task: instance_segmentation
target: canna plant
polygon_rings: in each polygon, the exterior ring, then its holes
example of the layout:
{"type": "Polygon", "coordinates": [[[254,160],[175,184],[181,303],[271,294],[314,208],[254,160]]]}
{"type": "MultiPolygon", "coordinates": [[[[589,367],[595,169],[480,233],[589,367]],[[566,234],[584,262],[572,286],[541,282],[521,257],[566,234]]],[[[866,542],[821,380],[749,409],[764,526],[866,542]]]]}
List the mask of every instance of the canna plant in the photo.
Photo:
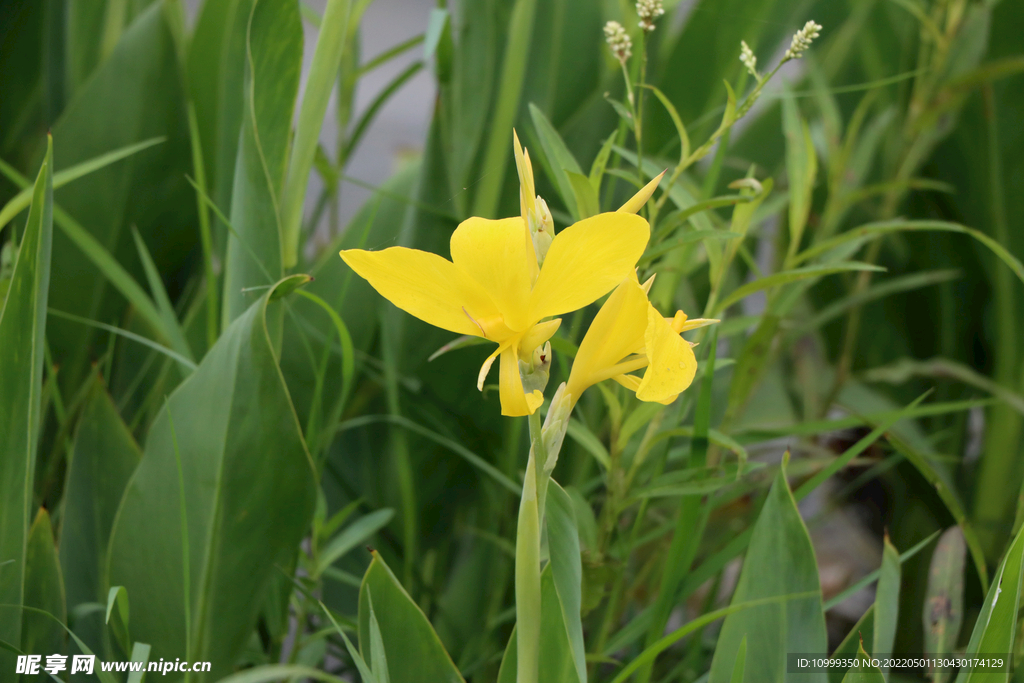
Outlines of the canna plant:
{"type": "Polygon", "coordinates": [[[500,397],[503,416],[529,416],[530,447],[518,518],[515,555],[516,635],[515,660],[502,665],[515,668],[517,682],[532,683],[539,680],[542,620],[541,527],[554,539],[561,530],[552,530],[544,512],[549,489],[568,519],[567,552],[551,552],[551,572],[561,608],[576,676],[586,681],[583,635],[579,614],[581,593],[576,524],[566,493],[551,479],[575,404],[585,389],[609,378],[635,391],[640,400],[670,403],[693,382],[697,364],[690,344],[679,336],[682,331],[717,322],[713,320],[688,320],[682,311],[665,320],[646,299],[651,282],[642,287],[636,280],[635,265],[647,244],[650,226],[636,215],[661,179],[659,175],[617,211],[584,219],[555,234],[546,202],[535,193],[531,160],[514,135],[522,216],[501,220],[471,218],[460,224],[451,237],[452,263],[429,253],[396,246],[380,252],[344,250],[340,257],[381,294],[402,309],[436,326],[499,343],[479,372],[478,387],[481,391],[492,362],[500,356],[500,397]],[[562,321],[554,315],[571,313],[608,293],[615,286],[582,343],[568,381],[557,388],[543,428],[537,411],[543,403],[552,360],[550,339],[562,321]],[[643,378],[629,373],[646,368],[643,378]]]}

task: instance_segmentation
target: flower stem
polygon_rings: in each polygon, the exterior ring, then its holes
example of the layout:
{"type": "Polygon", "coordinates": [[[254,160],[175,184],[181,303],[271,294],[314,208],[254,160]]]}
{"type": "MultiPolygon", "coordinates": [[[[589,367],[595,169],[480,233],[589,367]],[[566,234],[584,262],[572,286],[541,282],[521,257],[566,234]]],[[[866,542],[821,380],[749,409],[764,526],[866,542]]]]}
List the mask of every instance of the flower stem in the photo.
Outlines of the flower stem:
{"type": "MultiPolygon", "coordinates": [[[[537,683],[539,674],[539,663],[541,608],[540,542],[541,488],[546,492],[547,474],[538,475],[538,461],[546,461],[541,433],[540,415],[534,414],[529,417],[531,442],[518,518],[515,563],[516,621],[517,643],[517,683],[537,683]],[[543,485],[538,484],[542,477],[543,485]]],[[[543,464],[539,469],[543,474],[543,464]]]]}

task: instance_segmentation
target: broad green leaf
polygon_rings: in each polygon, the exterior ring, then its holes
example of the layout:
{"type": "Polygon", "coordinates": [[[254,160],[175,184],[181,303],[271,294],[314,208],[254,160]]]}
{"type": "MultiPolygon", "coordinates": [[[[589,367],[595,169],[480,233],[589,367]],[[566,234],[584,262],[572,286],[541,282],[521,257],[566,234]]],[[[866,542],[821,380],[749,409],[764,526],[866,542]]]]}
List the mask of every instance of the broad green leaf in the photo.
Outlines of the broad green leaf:
{"type": "MultiPolygon", "coordinates": [[[[191,168],[180,66],[173,33],[171,6],[158,2],[132,13],[115,47],[76,92],[52,128],[55,141],[55,168],[69,169],[100,160],[112,150],[124,150],[161,136],[167,141],[85,175],[55,192],[55,220],[61,230],[54,235],[53,270],[62,274],[61,287],[52,290],[51,307],[104,322],[119,318],[127,306],[121,296],[109,291],[110,271],[90,252],[84,260],[82,252],[97,247],[110,257],[106,265],[117,264],[117,269],[137,280],[144,278],[128,228],[134,225],[153,250],[152,257],[160,273],[178,271],[192,248],[195,232],[195,202],[185,177],[191,168]]],[[[89,361],[103,353],[94,349],[95,332],[64,321],[53,321],[47,336],[55,359],[61,366],[62,386],[75,387],[88,375],[89,361]]],[[[127,298],[144,314],[147,297],[127,298]]],[[[160,330],[159,316],[146,318],[160,330]]]]}
{"type": "Polygon", "coordinates": [[[552,479],[548,485],[546,519],[551,570],[554,585],[576,674],[580,683],[586,683],[587,679],[581,612],[581,601],[582,569],[580,544],[573,502],[569,495],[552,479]]]}
{"type": "MultiPolygon", "coordinates": [[[[784,463],[778,474],[755,524],[738,583],[732,598],[732,604],[790,594],[813,592],[813,597],[789,601],[783,605],[766,605],[729,615],[722,626],[712,663],[709,682],[730,681],[736,655],[743,638],[747,638],[747,676],[750,681],[768,682],[785,680],[786,652],[826,652],[827,645],[817,566],[811,541],[787,482],[784,463]]],[[[825,673],[806,675],[808,681],[827,681],[825,673]]]]}
{"type": "Polygon", "coordinates": [[[244,81],[247,61],[246,39],[252,7],[255,0],[228,0],[219,2],[203,2],[188,47],[186,65],[191,99],[194,103],[198,130],[210,195],[217,206],[226,214],[230,209],[230,200],[243,114],[243,89],[238,85],[244,81]]]}
{"type": "MultiPolygon", "coordinates": [[[[966,557],[966,546],[963,534],[959,527],[953,526],[944,532],[932,556],[929,573],[927,593],[923,613],[925,654],[929,656],[941,656],[955,652],[963,617],[964,597],[964,572],[966,557]]],[[[951,672],[948,668],[932,671],[936,683],[944,683],[949,680],[951,672]]]]}
{"type": "MultiPolygon", "coordinates": [[[[121,418],[102,380],[96,375],[78,424],[74,447],[67,474],[61,532],[60,556],[67,592],[67,603],[70,610],[85,603],[106,602],[106,551],[116,512],[127,484],[141,458],[141,450],[121,418]]],[[[104,652],[103,623],[102,613],[75,622],[74,631],[95,650],[104,652]]]]}
{"type": "Polygon", "coordinates": [[[315,475],[286,386],[276,361],[267,327],[267,317],[273,290],[269,290],[227,329],[193,374],[170,395],[149,431],[142,461],[129,483],[115,521],[110,544],[109,585],[124,585],[132,599],[132,637],[153,644],[153,658],[182,657],[213,662],[212,672],[192,677],[197,681],[214,680],[230,671],[248,638],[262,603],[252,597],[265,587],[278,566],[290,566],[313,512],[315,475]]]}
{"type": "Polygon", "coordinates": [[[856,656],[859,665],[851,668],[843,679],[843,683],[885,683],[885,676],[879,668],[864,663],[868,658],[861,641],[856,656]]]}
{"type": "Polygon", "coordinates": [[[379,623],[385,651],[392,654],[387,663],[391,683],[419,683],[423,681],[435,681],[439,683],[463,683],[463,678],[442,645],[427,618],[400,584],[378,553],[374,552],[372,560],[363,578],[359,601],[359,637],[360,651],[365,659],[368,654],[371,640],[369,612],[369,599],[372,594],[375,615],[379,623]]]}
{"type": "MultiPolygon", "coordinates": [[[[52,142],[48,142],[47,154],[34,186],[32,202],[8,290],[0,312],[0,430],[3,436],[0,440],[0,604],[23,605],[26,587],[25,566],[29,533],[41,406],[40,399],[46,330],[46,314],[51,272],[52,218],[52,142]]],[[[22,617],[0,619],[0,640],[10,643],[20,643],[22,617]]],[[[0,653],[0,668],[11,672],[15,662],[9,653],[0,653]]]]}
{"type": "Polygon", "coordinates": [[[576,194],[570,172],[582,176],[582,171],[577,161],[568,149],[558,132],[540,109],[531,102],[529,109],[548,166],[554,175],[551,179],[557,188],[564,203],[572,215],[574,220],[578,220],[582,218],[580,211],[583,207],[576,199],[576,194]]]}
{"type": "MultiPolygon", "coordinates": [[[[1022,574],[1024,570],[1024,528],[1017,534],[1008,548],[988,590],[976,621],[971,637],[964,654],[968,656],[983,653],[995,655],[1014,652],[1021,592],[1022,574]]],[[[993,680],[993,674],[980,671],[962,670],[956,678],[956,683],[969,683],[993,680]]],[[[1008,675],[1000,675],[1001,680],[1009,680],[1008,675]]]]}
{"type": "Polygon", "coordinates": [[[230,217],[234,232],[229,236],[224,275],[223,327],[245,312],[253,302],[253,295],[244,293],[242,289],[274,284],[283,273],[282,249],[281,206],[293,114],[298,92],[303,46],[303,35],[297,3],[287,0],[257,0],[250,18],[246,51],[248,61],[242,126],[233,182],[230,217]]]}
{"type": "MultiPolygon", "coordinates": [[[[886,535],[883,540],[882,564],[876,594],[874,609],[875,618],[872,650],[872,654],[892,654],[897,630],[901,577],[901,563],[899,554],[886,535]]],[[[888,672],[888,667],[882,667],[883,674],[888,672]]]]}
{"type": "Polygon", "coordinates": [[[24,604],[51,614],[57,622],[30,611],[23,612],[22,624],[21,650],[31,654],[45,654],[61,652],[63,648],[63,629],[60,624],[66,623],[65,591],[50,518],[45,508],[40,508],[29,534],[25,563],[25,585],[24,604]]]}

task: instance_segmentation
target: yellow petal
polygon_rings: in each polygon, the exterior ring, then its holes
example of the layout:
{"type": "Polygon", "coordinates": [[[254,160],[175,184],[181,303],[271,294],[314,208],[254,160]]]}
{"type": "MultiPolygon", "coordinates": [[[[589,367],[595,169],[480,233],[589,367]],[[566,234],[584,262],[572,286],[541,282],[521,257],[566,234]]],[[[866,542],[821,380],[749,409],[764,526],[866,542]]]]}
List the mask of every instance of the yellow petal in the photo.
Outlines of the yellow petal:
{"type": "Polygon", "coordinates": [[[543,402],[543,396],[541,392],[536,390],[529,394],[525,394],[520,374],[517,348],[517,344],[512,344],[500,352],[499,390],[502,414],[506,416],[520,416],[532,414],[543,402]]]}
{"type": "Polygon", "coordinates": [[[525,219],[528,211],[533,210],[535,206],[534,182],[532,172],[532,168],[529,161],[528,155],[526,155],[515,130],[513,130],[514,146],[514,153],[520,185],[520,197],[522,217],[525,219]]]}
{"type": "Polygon", "coordinates": [[[652,195],[663,177],[667,171],[664,171],[654,178],[621,207],[617,210],[620,212],[635,214],[639,211],[652,195]]]}
{"type": "Polygon", "coordinates": [[[610,377],[609,372],[625,357],[644,344],[644,336],[647,325],[647,312],[650,305],[642,288],[637,283],[627,279],[622,282],[609,297],[599,311],[583,339],[572,366],[566,389],[577,400],[584,390],[595,383],[610,377]]]}
{"type": "Polygon", "coordinates": [[[495,220],[474,217],[462,222],[451,236],[451,256],[456,267],[470,277],[491,298],[510,330],[522,331],[536,320],[528,320],[528,304],[532,282],[530,264],[536,263],[531,236],[525,222],[519,217],[495,220]]]}
{"type": "Polygon", "coordinates": [[[649,239],[650,229],[647,221],[638,216],[621,213],[605,213],[577,222],[556,235],[546,257],[530,299],[531,317],[537,320],[576,310],[590,304],[630,276],[649,239]]]}
{"type": "Polygon", "coordinates": [[[530,353],[539,346],[545,343],[553,336],[560,326],[561,319],[560,318],[536,324],[530,331],[525,334],[520,344],[520,353],[524,356],[530,353]]]}
{"type": "Polygon", "coordinates": [[[346,250],[340,252],[342,258],[356,273],[369,282],[373,288],[399,308],[432,325],[463,335],[484,336],[483,330],[474,320],[489,320],[499,315],[497,307],[483,290],[451,262],[435,254],[402,247],[392,247],[382,251],[346,250]]]}
{"type": "Polygon", "coordinates": [[[610,378],[635,393],[641,384],[641,378],[630,374],[620,374],[610,378]]]}
{"type": "Polygon", "coordinates": [[[640,400],[652,402],[670,402],[691,384],[694,378],[697,365],[695,356],[689,344],[673,330],[669,322],[652,306],[648,305],[647,317],[648,321],[645,333],[645,349],[650,362],[636,394],[640,400]]]}
{"type": "Polygon", "coordinates": [[[482,391],[485,380],[494,362],[504,347],[499,345],[499,348],[486,359],[479,370],[477,386],[478,390],[482,391]]]}

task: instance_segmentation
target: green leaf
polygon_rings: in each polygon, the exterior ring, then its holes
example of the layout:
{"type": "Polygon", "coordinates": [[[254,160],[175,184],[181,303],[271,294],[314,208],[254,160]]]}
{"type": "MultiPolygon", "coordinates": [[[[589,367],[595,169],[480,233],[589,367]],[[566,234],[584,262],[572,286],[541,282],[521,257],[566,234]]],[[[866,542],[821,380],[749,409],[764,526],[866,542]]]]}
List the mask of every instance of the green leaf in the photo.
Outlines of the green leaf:
{"type": "MultiPolygon", "coordinates": [[[[293,144],[287,170],[287,180],[284,186],[280,212],[282,227],[281,236],[283,267],[292,269],[298,261],[304,201],[310,172],[312,168],[328,103],[351,32],[350,21],[358,25],[362,11],[368,3],[358,2],[354,11],[352,0],[328,0],[323,16],[299,111],[293,144]]],[[[295,66],[301,68],[301,25],[298,35],[299,61],[295,66]]],[[[287,101],[294,107],[294,100],[289,82],[286,92],[293,98],[287,101]]],[[[296,8],[293,1],[288,14],[293,14],[296,8]]],[[[294,64],[281,62],[290,69],[294,64]]]]}
{"type": "Polygon", "coordinates": [[[231,198],[230,222],[235,232],[229,236],[224,275],[223,328],[249,308],[253,300],[242,289],[273,284],[283,274],[281,205],[293,113],[298,92],[303,46],[302,28],[297,3],[287,0],[257,0],[250,19],[247,46],[248,69],[246,74],[244,111],[231,198]]]}
{"type": "Polygon", "coordinates": [[[374,613],[379,623],[384,647],[387,652],[401,653],[388,661],[388,669],[391,683],[419,683],[423,681],[442,683],[463,683],[463,678],[445,650],[425,615],[402,587],[379,554],[374,551],[372,560],[364,576],[359,596],[359,637],[360,649],[365,659],[371,640],[369,606],[370,595],[373,595],[374,613]]]}
{"type": "MultiPolygon", "coordinates": [[[[130,661],[135,662],[141,662],[144,668],[148,662],[151,649],[150,644],[135,642],[132,648],[130,661]]],[[[126,683],[142,683],[145,671],[132,671],[128,676],[126,683]]]]}
{"type": "MultiPolygon", "coordinates": [[[[747,636],[747,667],[761,681],[785,681],[786,652],[825,652],[827,645],[817,565],[812,544],[786,479],[785,459],[755,524],[749,546],[731,604],[798,593],[813,592],[813,597],[750,609],[728,616],[722,626],[712,663],[709,682],[729,681],[741,641],[747,636]]],[[[807,681],[826,681],[825,673],[807,675],[807,681]]]]}
{"type": "Polygon", "coordinates": [[[28,654],[40,653],[45,654],[62,652],[64,639],[61,624],[66,623],[65,590],[50,518],[45,508],[40,508],[30,531],[26,551],[24,604],[46,612],[54,617],[56,621],[26,610],[22,617],[21,649],[28,654]]]}
{"type": "Polygon", "coordinates": [[[424,40],[424,59],[428,59],[432,57],[438,46],[445,28],[449,26],[450,14],[446,8],[438,8],[433,8],[430,13],[424,40]]]}
{"type": "MultiPolygon", "coordinates": [[[[46,333],[46,315],[51,268],[52,221],[52,141],[48,141],[47,154],[35,183],[30,210],[8,290],[0,314],[0,430],[3,436],[0,440],[0,562],[7,563],[0,567],[0,604],[22,605],[25,595],[25,567],[30,525],[29,512],[33,504],[33,488],[41,406],[40,397],[46,333]]],[[[21,643],[21,617],[0,619],[0,639],[9,643],[21,643]]],[[[0,668],[10,671],[14,663],[9,654],[0,654],[0,668]]]]}
{"type": "Polygon", "coordinates": [[[194,678],[197,682],[216,679],[230,671],[250,634],[261,604],[251,597],[264,587],[277,566],[290,566],[312,514],[314,503],[314,472],[291,401],[273,352],[266,322],[273,288],[228,327],[194,373],[171,394],[149,430],[144,457],[129,484],[117,514],[110,544],[109,583],[126,587],[136,611],[131,615],[134,638],[153,644],[153,658],[182,657],[213,662],[212,672],[194,678]],[[187,537],[187,566],[181,538],[187,537]],[[182,529],[182,513],[187,519],[187,528],[182,529]]]}
{"type": "Polygon", "coordinates": [[[367,591],[367,602],[369,606],[370,644],[369,650],[371,662],[372,672],[377,683],[390,683],[390,678],[388,669],[386,653],[384,648],[382,635],[379,626],[373,607],[371,594],[367,591]]]}
{"type": "MultiPolygon", "coordinates": [[[[874,612],[875,616],[872,650],[873,654],[892,654],[897,630],[901,577],[901,562],[899,554],[886,535],[883,540],[882,566],[876,591],[875,606],[874,612]]],[[[882,672],[887,673],[889,667],[883,667],[882,672]]]]}
{"type": "Polygon", "coordinates": [[[841,272],[871,271],[876,272],[885,270],[884,268],[870,264],[857,262],[847,262],[841,264],[826,266],[810,266],[779,272],[763,277],[741,286],[734,290],[717,305],[712,315],[717,315],[753,293],[777,286],[811,278],[816,278],[841,272]]]}
{"type": "MultiPolygon", "coordinates": [[[[165,141],[164,137],[157,137],[116,150],[112,151],[53,174],[53,189],[59,188],[82,177],[135,154],[143,150],[165,141]]],[[[0,228],[6,225],[19,213],[29,207],[32,197],[32,188],[26,187],[6,203],[0,211],[0,228]]]]}
{"type": "MultiPolygon", "coordinates": [[[[988,590],[969,642],[964,654],[969,656],[981,653],[1000,654],[1014,652],[1017,623],[1017,614],[1020,601],[1022,577],[1024,570],[1024,528],[1017,534],[1007,550],[988,590]]],[[[957,683],[991,680],[991,673],[962,670],[956,678],[957,683]]]]}
{"type": "MultiPolygon", "coordinates": [[[[54,168],[69,169],[101,159],[107,155],[163,136],[166,142],[135,153],[123,160],[94,171],[56,191],[54,217],[60,231],[53,235],[53,271],[62,273],[62,286],[52,290],[49,306],[95,320],[119,319],[126,307],[121,297],[108,291],[112,272],[142,279],[128,228],[134,224],[148,244],[160,247],[151,254],[160,272],[176,272],[184,263],[195,236],[195,202],[185,177],[192,166],[179,60],[172,26],[174,13],[157,1],[142,9],[144,3],[131,3],[140,9],[121,34],[114,50],[80,86],[52,128],[56,145],[54,168]],[[83,261],[83,250],[92,265],[83,261]]],[[[76,386],[88,375],[90,360],[102,354],[93,345],[98,334],[63,321],[53,321],[47,334],[64,386],[76,386]]],[[[146,309],[147,296],[132,297],[119,287],[156,331],[162,327],[151,303],[146,309]]]]}
{"type": "MultiPolygon", "coordinates": [[[[963,534],[959,527],[954,526],[945,531],[939,541],[931,560],[926,598],[923,613],[925,652],[927,656],[941,656],[955,652],[963,617],[964,585],[964,571],[966,556],[966,546],[963,534]]],[[[950,679],[949,667],[938,670],[932,670],[936,683],[944,683],[950,679]]]]}
{"type": "Polygon", "coordinates": [[[321,551],[314,578],[322,574],[327,568],[354,548],[365,543],[370,537],[390,522],[394,515],[394,510],[389,508],[373,512],[361,518],[349,526],[330,541],[321,551]]]}
{"type": "Polygon", "coordinates": [[[568,435],[589,453],[607,470],[610,466],[610,456],[607,450],[598,437],[577,419],[573,418],[569,421],[567,431],[568,435]]]}
{"type": "Polygon", "coordinates": [[[580,683],[586,683],[587,679],[581,612],[582,563],[577,523],[572,499],[554,480],[550,480],[548,486],[546,522],[547,526],[550,562],[553,580],[570,650],[576,673],[580,683]]]}
{"type": "Polygon", "coordinates": [[[588,179],[589,179],[595,193],[600,197],[601,184],[613,145],[618,134],[614,132],[606,138],[592,164],[588,179]]]}
{"type": "Polygon", "coordinates": [[[473,208],[474,215],[490,218],[495,217],[506,171],[506,164],[511,151],[511,130],[519,106],[526,69],[530,54],[537,0],[516,0],[507,26],[508,36],[500,76],[497,81],[500,85],[496,101],[489,120],[490,135],[486,143],[482,168],[484,175],[479,184],[473,208]]]}
{"type": "Polygon", "coordinates": [[[959,233],[969,235],[992,251],[1024,283],[1024,264],[1001,244],[982,232],[956,223],[923,220],[917,221],[896,220],[869,224],[855,228],[833,238],[818,243],[800,253],[794,261],[794,264],[828,252],[849,242],[853,242],[859,246],[888,234],[898,232],[930,231],[959,233]]]}
{"type": "Polygon", "coordinates": [[[797,254],[811,208],[812,196],[817,170],[817,156],[811,139],[809,127],[798,111],[795,99],[791,96],[783,98],[783,127],[786,139],[786,166],[789,183],[789,216],[790,254],[797,254]]]}
{"type": "Polygon", "coordinates": [[[907,441],[890,431],[886,437],[890,444],[910,461],[940,497],[947,509],[956,521],[962,532],[978,573],[983,590],[988,590],[988,572],[984,553],[976,530],[968,518],[956,492],[956,489],[948,477],[935,468],[929,458],[911,446],[907,441]]]}
{"type": "MultiPolygon", "coordinates": [[[[874,616],[875,605],[871,605],[851,629],[833,653],[833,657],[843,657],[852,658],[857,655],[862,646],[862,642],[866,638],[869,642],[873,640],[874,616]]],[[[836,667],[829,670],[828,677],[830,683],[841,683],[847,671],[845,668],[836,667]]]]}
{"type": "Polygon", "coordinates": [[[868,658],[861,641],[856,656],[859,666],[851,668],[843,679],[843,683],[885,683],[885,674],[878,668],[865,663],[868,658]]]}
{"type": "Polygon", "coordinates": [[[744,679],[747,647],[747,637],[744,636],[738,649],[731,679],[731,683],[743,683],[744,679]]]}
{"type": "Polygon", "coordinates": [[[591,217],[600,213],[600,209],[598,195],[587,176],[581,174],[573,171],[566,170],[565,172],[571,185],[577,209],[577,213],[580,219],[591,217]]]}
{"type": "MultiPolygon", "coordinates": [[[[139,256],[145,271],[150,290],[157,305],[163,327],[162,329],[174,351],[194,362],[195,358],[190,347],[159,273],[147,247],[138,232],[133,225],[132,230],[139,256]]],[[[184,376],[188,375],[193,368],[185,368],[184,376]]]]}
{"type": "MultiPolygon", "coordinates": [[[[116,512],[127,484],[141,458],[141,451],[121,417],[99,375],[92,379],[93,384],[79,420],[65,485],[64,508],[61,531],[60,557],[67,591],[67,603],[70,610],[81,604],[106,602],[106,552],[116,512]]],[[[74,623],[75,632],[96,651],[102,650],[104,641],[101,615],[74,623]]]]}
{"type": "Polygon", "coordinates": [[[230,200],[243,113],[243,89],[237,86],[244,81],[247,61],[246,40],[252,7],[255,0],[234,0],[230,2],[203,2],[188,47],[186,62],[190,95],[195,107],[197,127],[210,194],[217,206],[225,213],[230,210],[230,200]]]}
{"type": "Polygon", "coordinates": [[[106,616],[105,621],[113,633],[124,653],[128,654],[131,641],[129,628],[130,616],[130,607],[128,594],[124,586],[112,586],[108,593],[106,604],[106,616]]]}
{"type": "Polygon", "coordinates": [[[548,166],[554,175],[552,179],[564,203],[572,215],[574,220],[579,220],[583,217],[580,212],[583,207],[577,200],[570,174],[574,173],[582,177],[582,171],[577,161],[568,149],[557,130],[538,107],[531,103],[529,109],[548,166]]]}

